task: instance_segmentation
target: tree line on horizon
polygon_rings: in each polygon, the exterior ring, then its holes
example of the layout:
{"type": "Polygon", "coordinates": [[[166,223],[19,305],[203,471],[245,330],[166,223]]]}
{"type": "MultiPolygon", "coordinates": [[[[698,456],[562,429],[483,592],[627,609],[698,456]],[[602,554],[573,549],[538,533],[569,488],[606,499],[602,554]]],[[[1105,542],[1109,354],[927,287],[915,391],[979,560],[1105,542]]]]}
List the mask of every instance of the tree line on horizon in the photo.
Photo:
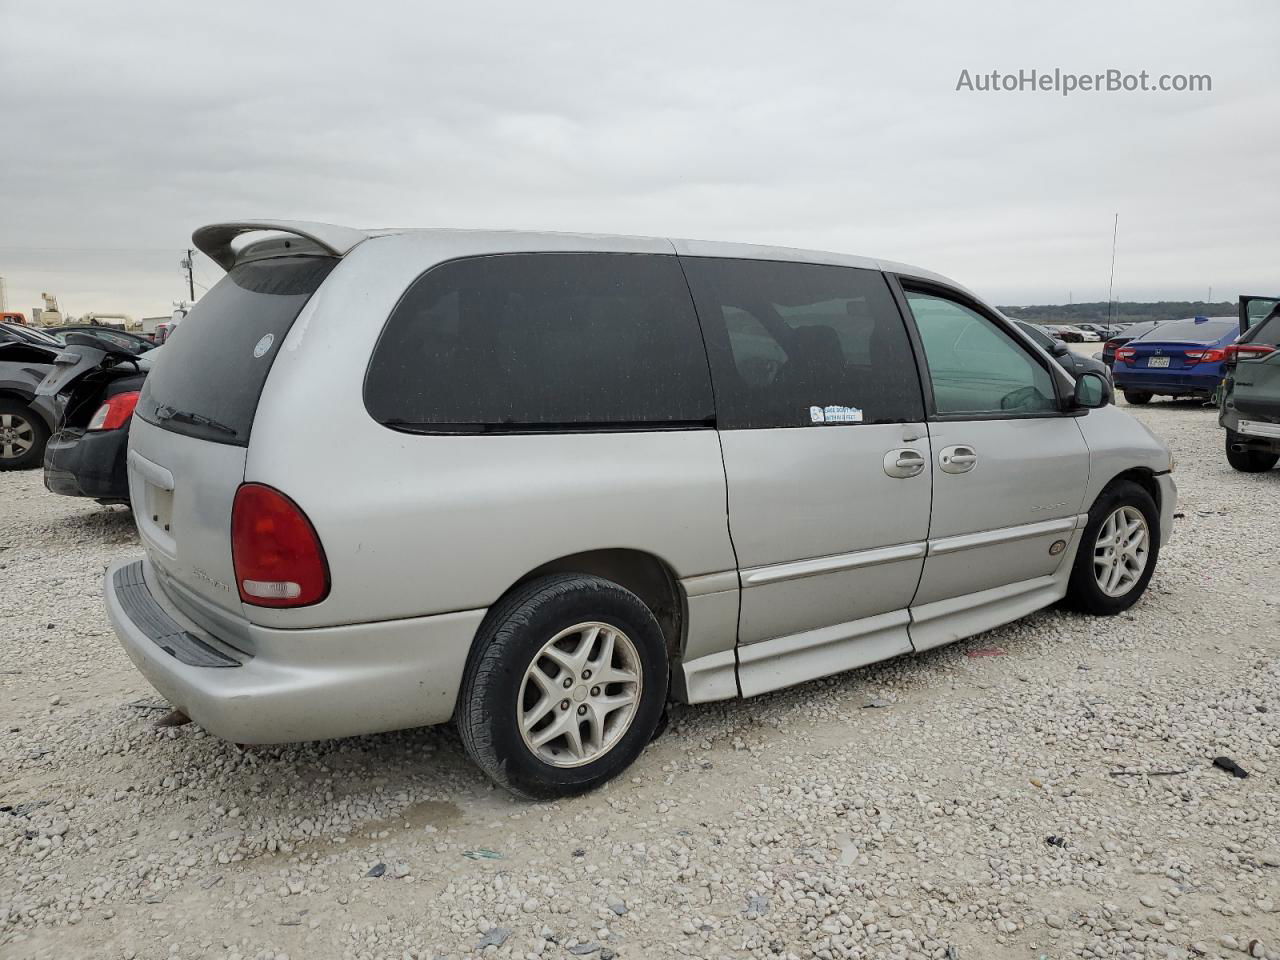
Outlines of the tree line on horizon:
{"type": "MultiPolygon", "coordinates": [[[[1210,302],[1200,301],[1162,301],[1150,302],[1116,301],[1111,303],[1110,322],[1123,324],[1138,322],[1175,320],[1199,316],[1236,316],[1238,311],[1237,303],[1233,301],[1210,302]]],[[[1108,323],[1108,302],[1101,301],[1051,305],[999,306],[998,309],[1008,317],[1041,324],[1108,323]]]]}

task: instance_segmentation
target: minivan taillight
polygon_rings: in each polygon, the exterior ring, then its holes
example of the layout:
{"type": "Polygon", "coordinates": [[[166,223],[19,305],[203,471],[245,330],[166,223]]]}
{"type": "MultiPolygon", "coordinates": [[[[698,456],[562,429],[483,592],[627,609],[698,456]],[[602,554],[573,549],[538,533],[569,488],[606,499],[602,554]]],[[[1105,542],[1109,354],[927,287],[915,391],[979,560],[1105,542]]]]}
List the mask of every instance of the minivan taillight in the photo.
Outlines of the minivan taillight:
{"type": "Polygon", "coordinates": [[[247,604],[269,607],[298,607],[316,603],[325,598],[329,590],[329,573],[322,545],[311,523],[295,502],[276,489],[260,483],[245,483],[238,488],[233,503],[231,528],[233,564],[241,601],[247,604]]]}
{"type": "Polygon", "coordinates": [[[102,404],[94,414],[86,429],[90,431],[103,431],[119,429],[127,423],[135,410],[140,395],[140,391],[129,391],[117,394],[102,404]]]}

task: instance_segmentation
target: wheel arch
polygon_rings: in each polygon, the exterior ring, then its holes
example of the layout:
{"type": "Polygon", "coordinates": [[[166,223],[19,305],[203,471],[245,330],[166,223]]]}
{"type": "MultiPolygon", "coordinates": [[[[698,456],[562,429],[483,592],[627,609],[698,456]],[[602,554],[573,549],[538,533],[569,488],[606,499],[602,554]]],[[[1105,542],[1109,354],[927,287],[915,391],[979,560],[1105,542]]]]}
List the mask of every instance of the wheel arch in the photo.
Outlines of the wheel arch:
{"type": "Polygon", "coordinates": [[[1150,494],[1156,506],[1158,515],[1162,510],[1161,492],[1159,483],[1155,480],[1155,473],[1151,469],[1143,467],[1134,467],[1125,470],[1115,475],[1103,486],[1098,495],[1100,497],[1109,489],[1123,481],[1130,481],[1136,483],[1150,494]]]}
{"type": "Polygon", "coordinates": [[[578,574],[593,575],[616,583],[638,596],[653,613],[663,633],[669,659],[674,663],[683,649],[685,624],[687,617],[687,601],[674,569],[663,559],[646,551],[630,548],[604,548],[567,555],[547,562],[529,571],[504,591],[503,596],[533,579],[554,574],[578,574]]]}

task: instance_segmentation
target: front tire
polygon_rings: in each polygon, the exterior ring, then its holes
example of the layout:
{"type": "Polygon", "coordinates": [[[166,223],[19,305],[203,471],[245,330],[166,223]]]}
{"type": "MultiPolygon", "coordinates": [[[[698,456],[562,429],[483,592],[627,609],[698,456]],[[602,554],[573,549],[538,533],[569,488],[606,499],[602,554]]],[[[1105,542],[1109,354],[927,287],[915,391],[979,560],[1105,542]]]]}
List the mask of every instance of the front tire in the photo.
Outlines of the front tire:
{"type": "Polygon", "coordinates": [[[25,404],[16,400],[0,399],[0,470],[12,470],[27,469],[41,464],[50,435],[50,431],[40,416],[25,404]]]}
{"type": "Polygon", "coordinates": [[[1124,398],[1127,403],[1133,405],[1144,405],[1149,403],[1153,397],[1152,393],[1141,391],[1134,391],[1124,390],[1124,398]]]}
{"type": "Polygon", "coordinates": [[[1133,481],[1119,481],[1107,487],[1099,496],[1090,510],[1074,563],[1066,597],[1067,603],[1078,610],[1095,615],[1113,616],[1130,608],[1141,598],[1154,572],[1160,548],[1159,514],[1151,493],[1133,481]]]}
{"type": "Polygon", "coordinates": [[[668,666],[664,636],[651,611],[636,595],[615,583],[589,575],[559,575],[536,579],[516,589],[489,611],[477,635],[460,690],[456,719],[465,750],[486,775],[513,794],[530,799],[550,799],[591,791],[627,768],[653,738],[667,700],[668,666]]]}
{"type": "Polygon", "coordinates": [[[1233,445],[1242,443],[1244,438],[1234,431],[1227,429],[1225,442],[1226,454],[1229,465],[1237,471],[1249,473],[1262,473],[1270,471],[1280,460],[1280,454],[1256,450],[1233,450],[1233,445]]]}

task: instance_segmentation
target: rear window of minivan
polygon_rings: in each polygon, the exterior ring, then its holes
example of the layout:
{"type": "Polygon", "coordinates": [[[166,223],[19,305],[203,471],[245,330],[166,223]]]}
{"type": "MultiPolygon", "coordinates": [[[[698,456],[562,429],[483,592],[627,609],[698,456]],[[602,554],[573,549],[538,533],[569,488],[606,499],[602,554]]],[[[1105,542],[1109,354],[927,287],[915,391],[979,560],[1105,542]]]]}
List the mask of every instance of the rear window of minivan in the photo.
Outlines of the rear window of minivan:
{"type": "Polygon", "coordinates": [[[374,419],[396,430],[435,433],[541,432],[622,429],[683,429],[713,426],[714,408],[708,364],[697,319],[680,264],[674,256],[601,253],[499,254],[454,260],[432,268],[415,281],[393,311],[371,358],[364,389],[366,407],[374,419]]]}
{"type": "Polygon", "coordinates": [[[236,266],[201,298],[164,343],[164,356],[147,377],[136,411],[143,419],[171,431],[214,442],[246,446],[261,393],[277,351],[297,316],[338,261],[322,257],[289,257],[247,262],[236,266]]]}

